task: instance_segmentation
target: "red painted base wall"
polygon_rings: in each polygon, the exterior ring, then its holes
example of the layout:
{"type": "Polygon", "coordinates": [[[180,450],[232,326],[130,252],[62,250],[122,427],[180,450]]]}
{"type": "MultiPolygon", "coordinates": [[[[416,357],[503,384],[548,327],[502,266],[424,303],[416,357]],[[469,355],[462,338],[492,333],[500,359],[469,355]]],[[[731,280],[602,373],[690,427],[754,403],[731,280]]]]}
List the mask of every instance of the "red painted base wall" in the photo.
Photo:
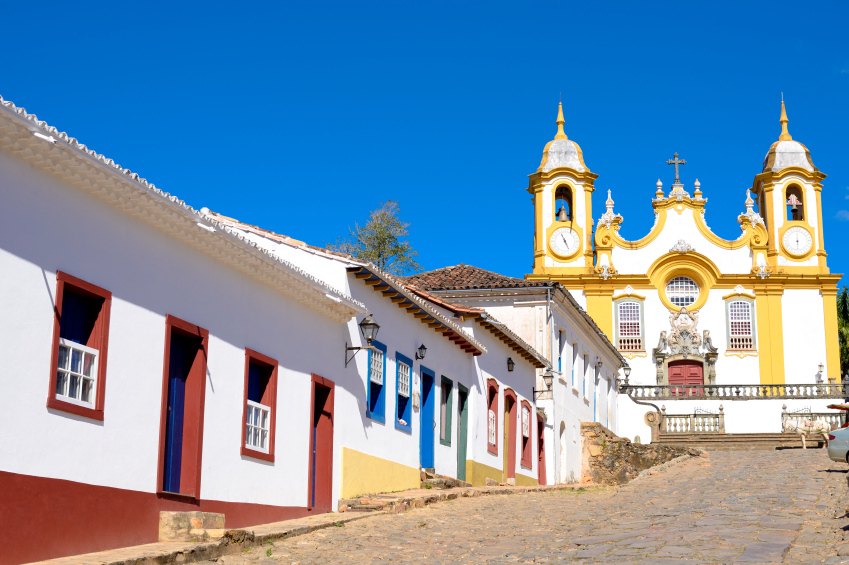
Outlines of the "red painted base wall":
{"type": "Polygon", "coordinates": [[[303,507],[286,507],[205,500],[188,502],[155,494],[10,473],[0,471],[0,565],[15,565],[41,560],[154,542],[158,541],[159,511],[196,511],[224,513],[227,528],[238,528],[302,517],[314,513],[303,507]]]}

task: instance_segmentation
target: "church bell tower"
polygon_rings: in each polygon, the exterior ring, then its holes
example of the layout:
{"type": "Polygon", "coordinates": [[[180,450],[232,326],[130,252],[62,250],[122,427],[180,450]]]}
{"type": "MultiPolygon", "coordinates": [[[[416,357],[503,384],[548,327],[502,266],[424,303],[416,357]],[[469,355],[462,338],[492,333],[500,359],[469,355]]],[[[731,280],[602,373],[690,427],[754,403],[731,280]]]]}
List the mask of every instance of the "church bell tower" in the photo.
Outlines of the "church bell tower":
{"type": "Polygon", "coordinates": [[[558,109],[556,136],[545,145],[540,166],[534,174],[530,175],[528,191],[532,196],[534,207],[534,254],[533,273],[552,275],[585,272],[587,267],[593,267],[592,233],[593,227],[591,198],[597,176],[591,172],[584,162],[581,147],[574,141],[569,139],[564,130],[565,121],[561,103],[558,109]]]}

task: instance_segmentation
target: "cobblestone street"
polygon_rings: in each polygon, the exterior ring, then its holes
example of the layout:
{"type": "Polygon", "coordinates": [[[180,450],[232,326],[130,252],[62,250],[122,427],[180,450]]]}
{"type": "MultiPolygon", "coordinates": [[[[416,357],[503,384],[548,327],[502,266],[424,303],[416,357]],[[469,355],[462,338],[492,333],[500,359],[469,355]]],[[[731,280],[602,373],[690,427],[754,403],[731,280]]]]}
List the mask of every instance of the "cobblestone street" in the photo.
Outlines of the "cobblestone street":
{"type": "Polygon", "coordinates": [[[843,518],[847,506],[846,465],[829,462],[824,449],[738,452],[712,452],[706,457],[695,458],[620,488],[598,488],[575,492],[534,493],[464,499],[440,503],[401,514],[383,515],[293,538],[220,559],[218,563],[233,565],[245,563],[283,563],[305,565],[332,563],[550,563],[555,562],[668,564],[673,563],[836,563],[849,562],[849,557],[836,557],[849,519],[843,518]]]}

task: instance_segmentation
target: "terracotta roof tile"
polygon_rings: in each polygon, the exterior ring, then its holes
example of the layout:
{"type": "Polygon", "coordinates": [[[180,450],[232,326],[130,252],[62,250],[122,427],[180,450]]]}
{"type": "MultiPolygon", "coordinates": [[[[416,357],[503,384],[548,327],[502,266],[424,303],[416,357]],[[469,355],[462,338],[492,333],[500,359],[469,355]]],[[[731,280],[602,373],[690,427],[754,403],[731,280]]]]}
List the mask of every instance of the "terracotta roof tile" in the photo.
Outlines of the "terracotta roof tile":
{"type": "Polygon", "coordinates": [[[451,290],[501,288],[543,287],[553,285],[548,281],[531,281],[519,278],[510,277],[469,265],[461,264],[412,275],[404,278],[405,281],[425,290],[451,290]]]}

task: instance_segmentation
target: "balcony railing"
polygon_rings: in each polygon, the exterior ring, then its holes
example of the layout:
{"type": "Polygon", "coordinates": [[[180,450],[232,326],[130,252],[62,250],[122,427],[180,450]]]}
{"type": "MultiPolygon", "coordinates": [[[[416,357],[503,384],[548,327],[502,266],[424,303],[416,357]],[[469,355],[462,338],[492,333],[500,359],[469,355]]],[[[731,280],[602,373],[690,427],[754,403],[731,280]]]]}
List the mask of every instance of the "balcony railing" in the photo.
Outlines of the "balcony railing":
{"type": "Polygon", "coordinates": [[[791,384],[769,385],[628,385],[622,384],[620,392],[638,400],[664,399],[669,400],[731,400],[806,399],[842,399],[849,396],[849,384],[791,384]]]}

